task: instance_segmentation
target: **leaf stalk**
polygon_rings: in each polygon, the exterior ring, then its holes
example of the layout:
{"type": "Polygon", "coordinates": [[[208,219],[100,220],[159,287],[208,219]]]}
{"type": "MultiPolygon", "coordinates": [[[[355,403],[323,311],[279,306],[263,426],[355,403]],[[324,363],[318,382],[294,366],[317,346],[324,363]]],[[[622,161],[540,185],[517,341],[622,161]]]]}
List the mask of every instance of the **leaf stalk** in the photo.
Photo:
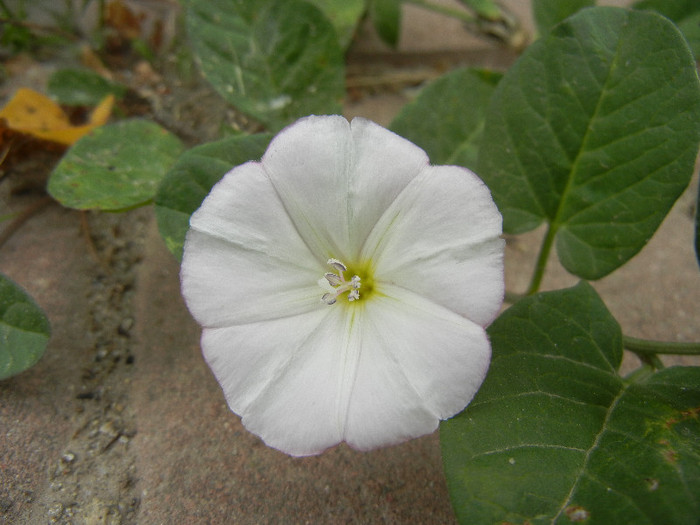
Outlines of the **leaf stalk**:
{"type": "Polygon", "coordinates": [[[556,227],[550,224],[544,237],[531,281],[529,286],[525,294],[526,296],[535,294],[539,289],[543,278],[547,263],[553,244],[554,239],[556,235],[556,227]]]}
{"type": "Polygon", "coordinates": [[[624,348],[637,354],[643,355],[662,354],[691,355],[700,355],[700,342],[686,342],[660,341],[641,339],[627,336],[623,336],[623,344],[624,348]]]}

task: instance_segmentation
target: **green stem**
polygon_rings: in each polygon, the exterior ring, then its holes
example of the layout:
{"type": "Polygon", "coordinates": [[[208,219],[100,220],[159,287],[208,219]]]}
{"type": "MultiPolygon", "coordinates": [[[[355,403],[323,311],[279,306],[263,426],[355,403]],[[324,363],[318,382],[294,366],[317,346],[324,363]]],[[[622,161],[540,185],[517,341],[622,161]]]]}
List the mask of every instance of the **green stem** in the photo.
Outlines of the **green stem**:
{"type": "Polygon", "coordinates": [[[552,248],[554,239],[556,235],[556,229],[550,224],[543,240],[537,262],[531,281],[530,285],[524,295],[533,295],[539,290],[544,274],[549,256],[552,248]]]}
{"type": "Polygon", "coordinates": [[[640,339],[627,336],[623,336],[623,344],[624,348],[638,354],[648,355],[651,354],[666,354],[689,355],[700,355],[700,342],[680,342],[658,341],[640,339]]]}
{"type": "Polygon", "coordinates": [[[663,363],[657,354],[652,354],[634,353],[639,358],[642,363],[651,367],[656,370],[660,370],[665,367],[663,363]]]}
{"type": "Polygon", "coordinates": [[[406,3],[414,4],[425,9],[429,10],[469,23],[475,23],[476,17],[464,11],[440,5],[433,4],[424,0],[402,0],[406,3]]]}

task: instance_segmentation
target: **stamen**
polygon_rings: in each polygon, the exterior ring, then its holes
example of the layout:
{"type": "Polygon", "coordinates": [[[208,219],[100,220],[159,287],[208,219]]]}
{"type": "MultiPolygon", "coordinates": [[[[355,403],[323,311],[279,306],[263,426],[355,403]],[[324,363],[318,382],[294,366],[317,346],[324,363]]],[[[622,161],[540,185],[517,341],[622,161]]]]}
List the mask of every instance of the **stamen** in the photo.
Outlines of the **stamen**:
{"type": "Polygon", "coordinates": [[[337,299],[336,298],[335,294],[329,293],[325,293],[322,297],[322,301],[326,303],[327,305],[331,305],[335,303],[337,299]]]}
{"type": "Polygon", "coordinates": [[[327,260],[327,264],[331,266],[337,270],[339,272],[343,272],[347,271],[347,267],[340,261],[332,258],[327,260]]]}
{"type": "Polygon", "coordinates": [[[343,280],[337,275],[332,273],[326,273],[325,276],[330,285],[334,286],[338,286],[342,284],[343,280]]]}
{"type": "Polygon", "coordinates": [[[348,281],[345,280],[344,272],[348,269],[341,261],[331,258],[326,263],[338,272],[334,273],[329,272],[324,274],[325,282],[323,279],[318,283],[323,287],[327,289],[329,284],[332,290],[324,294],[321,299],[325,304],[330,305],[335,304],[339,295],[348,292],[348,300],[352,301],[360,299],[359,290],[361,286],[361,280],[359,276],[355,275],[348,281]]]}

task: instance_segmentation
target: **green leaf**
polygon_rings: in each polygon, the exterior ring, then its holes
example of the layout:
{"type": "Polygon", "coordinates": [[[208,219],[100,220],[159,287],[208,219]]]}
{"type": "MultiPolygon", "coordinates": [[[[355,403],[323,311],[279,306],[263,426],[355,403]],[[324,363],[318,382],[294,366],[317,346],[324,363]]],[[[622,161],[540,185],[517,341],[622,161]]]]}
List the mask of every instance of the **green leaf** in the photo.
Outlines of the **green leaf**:
{"type": "Polygon", "coordinates": [[[521,300],[503,314],[487,329],[494,349],[490,372],[474,400],[463,413],[441,424],[440,433],[445,470],[452,502],[460,522],[477,525],[498,523],[563,524],[581,522],[592,525],[627,524],[696,524],[700,511],[700,367],[665,369],[637,383],[625,383],[616,372],[623,354],[620,328],[591,286],[583,282],[574,288],[540,294],[521,300]]]}
{"type": "Polygon", "coordinates": [[[109,81],[96,73],[85,70],[63,69],[55,72],[50,78],[48,84],[48,91],[50,96],[57,100],[60,104],[69,105],[96,106],[108,95],[112,94],[117,98],[122,98],[126,93],[126,87],[109,81]]]}
{"type": "Polygon", "coordinates": [[[686,38],[691,48],[696,56],[700,56],[700,3],[696,0],[643,0],[634,4],[633,7],[638,9],[653,10],[665,16],[675,22],[686,38]]]}
{"type": "Polygon", "coordinates": [[[181,261],[183,246],[191,215],[200,205],[213,186],[220,180],[222,176],[236,166],[251,160],[260,160],[273,135],[267,134],[232,136],[221,140],[196,147],[183,154],[172,167],[162,182],[155,199],[155,210],[160,233],[171,252],[181,261]]]}
{"type": "Polygon", "coordinates": [[[486,108],[501,74],[483,70],[465,68],[456,70],[440,77],[423,89],[415,100],[405,106],[390,125],[393,131],[417,144],[427,152],[432,162],[436,164],[455,164],[475,169],[478,150],[483,133],[486,108]]]}
{"type": "Polygon", "coordinates": [[[48,319],[41,309],[24,290],[4,275],[0,273],[0,380],[16,375],[37,363],[44,353],[50,336],[50,327],[48,319]]]}
{"type": "Polygon", "coordinates": [[[348,47],[354,35],[358,22],[366,10],[365,0],[306,0],[318,7],[332,23],[336,31],[340,45],[344,50],[348,47]]]}
{"type": "Polygon", "coordinates": [[[684,35],[692,51],[696,57],[700,57],[700,10],[692,15],[677,22],[678,27],[684,35]]]}
{"type": "Polygon", "coordinates": [[[518,234],[532,229],[544,221],[548,222],[562,264],[572,273],[590,280],[603,277],[633,257],[649,240],[691,178],[700,136],[700,88],[693,58],[682,36],[671,22],[655,13],[599,7],[583,10],[554,28],[551,33],[532,44],[499,83],[488,110],[483,141],[479,153],[478,172],[489,186],[504,217],[504,231],[518,234]]]}
{"type": "Polygon", "coordinates": [[[194,52],[200,63],[203,74],[212,85],[227,101],[273,130],[278,130],[299,117],[312,114],[341,113],[340,102],[344,95],[344,65],[342,52],[334,28],[318,8],[302,0],[259,0],[253,1],[211,0],[190,0],[186,18],[188,31],[194,52]]]}
{"type": "Polygon", "coordinates": [[[595,5],[595,0],[533,0],[532,9],[537,28],[540,34],[545,34],[554,26],[583,8],[595,5]]]}
{"type": "Polygon", "coordinates": [[[400,35],[401,21],[401,4],[400,0],[369,0],[369,14],[375,29],[382,40],[387,44],[395,48],[398,44],[400,35]]]}
{"type": "Polygon", "coordinates": [[[475,12],[476,14],[485,19],[495,21],[501,19],[503,14],[500,7],[498,5],[494,0],[458,0],[463,4],[475,12]]]}
{"type": "Polygon", "coordinates": [[[147,203],[152,199],[162,178],[183,149],[181,142],[173,134],[153,123],[142,120],[127,120],[97,128],[74,144],[68,151],[52,173],[48,185],[48,192],[64,206],[77,209],[122,210],[147,203]]]}

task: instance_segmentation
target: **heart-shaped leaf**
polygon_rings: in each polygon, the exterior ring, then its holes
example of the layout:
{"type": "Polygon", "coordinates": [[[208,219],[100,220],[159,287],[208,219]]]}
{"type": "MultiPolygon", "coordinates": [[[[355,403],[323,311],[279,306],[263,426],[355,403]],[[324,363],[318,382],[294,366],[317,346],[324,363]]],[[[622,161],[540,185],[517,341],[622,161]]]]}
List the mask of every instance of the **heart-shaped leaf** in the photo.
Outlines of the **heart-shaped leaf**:
{"type": "Polygon", "coordinates": [[[532,5],[532,10],[537,28],[540,34],[546,33],[554,26],[583,8],[595,5],[595,0],[533,0],[532,5]]]}
{"type": "Polygon", "coordinates": [[[50,336],[50,327],[48,319],[40,307],[36,305],[29,295],[15,283],[4,275],[0,274],[0,380],[16,375],[37,363],[44,353],[50,336]]]}
{"type": "Polygon", "coordinates": [[[632,5],[634,8],[652,10],[656,11],[670,19],[676,23],[685,36],[691,48],[696,56],[700,56],[700,3],[696,0],[641,0],[632,5]]]}
{"type": "Polygon", "coordinates": [[[489,106],[477,171],[489,186],[504,217],[504,231],[511,233],[526,232],[546,220],[562,264],[572,273],[588,279],[601,278],[617,268],[641,250],[690,181],[700,138],[700,86],[692,55],[679,31],[669,20],[650,12],[599,7],[583,10],[554,28],[551,33],[534,43],[500,81],[489,106]]]}
{"type": "Polygon", "coordinates": [[[242,111],[263,123],[272,130],[277,130],[299,117],[311,114],[340,113],[340,102],[344,95],[344,63],[341,49],[333,26],[317,7],[301,0],[257,0],[253,2],[235,2],[228,0],[190,0],[186,20],[192,46],[205,77],[224,98],[242,111]]]}
{"type": "Polygon", "coordinates": [[[220,180],[222,176],[236,166],[251,160],[260,160],[272,136],[268,134],[233,136],[217,141],[198,146],[188,151],[181,156],[168,172],[161,184],[155,199],[155,210],[159,229],[168,249],[181,261],[183,246],[191,215],[200,205],[213,186],[220,180]]]}
{"type": "Polygon", "coordinates": [[[621,329],[590,285],[582,283],[571,289],[545,293],[521,300],[499,317],[488,330],[493,346],[492,366],[482,388],[464,412],[440,425],[443,457],[452,502],[462,524],[520,523],[655,524],[662,525],[695,524],[700,513],[700,367],[666,369],[637,382],[625,382],[616,372],[622,356],[621,329]]]}
{"type": "Polygon", "coordinates": [[[424,88],[416,99],[405,106],[391,124],[392,130],[423,148],[434,164],[455,164],[475,169],[478,150],[483,133],[486,109],[501,74],[484,70],[464,68],[456,70],[442,76],[424,88]]]}
{"type": "Polygon", "coordinates": [[[48,192],[64,206],[77,209],[121,210],[147,203],[152,199],[162,178],[184,148],[178,138],[156,124],[143,120],[127,120],[97,128],[81,139],[67,152],[50,177],[48,185],[48,192]]]}

